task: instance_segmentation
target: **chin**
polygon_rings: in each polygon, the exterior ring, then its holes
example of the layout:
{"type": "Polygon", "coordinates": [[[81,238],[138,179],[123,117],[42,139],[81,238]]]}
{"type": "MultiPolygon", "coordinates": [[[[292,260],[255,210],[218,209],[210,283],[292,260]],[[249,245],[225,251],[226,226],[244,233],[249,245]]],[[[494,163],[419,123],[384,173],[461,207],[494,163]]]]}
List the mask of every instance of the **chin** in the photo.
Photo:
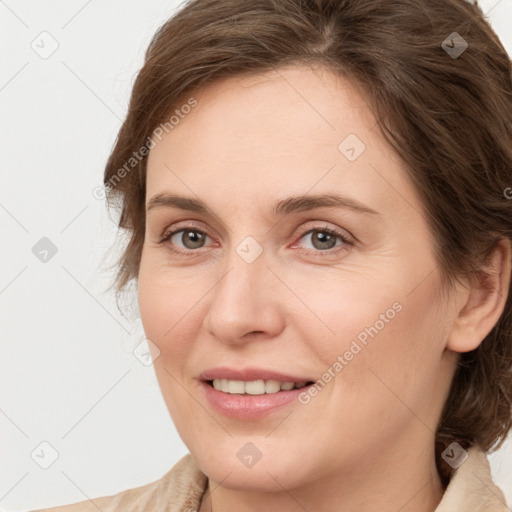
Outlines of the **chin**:
{"type": "MultiPolygon", "coordinates": [[[[271,492],[282,491],[284,486],[286,489],[295,487],[298,483],[289,481],[291,476],[290,471],[285,471],[274,465],[264,464],[261,460],[257,467],[249,468],[241,467],[236,464],[208,464],[204,467],[201,465],[203,472],[213,481],[220,484],[227,489],[239,491],[256,492],[271,492]]],[[[297,475],[293,475],[293,480],[297,479],[297,475]]],[[[296,468],[300,461],[296,461],[296,468]]]]}
{"type": "Polygon", "coordinates": [[[223,446],[213,452],[206,449],[190,450],[201,469],[212,481],[220,484],[224,487],[232,490],[245,491],[271,492],[282,491],[283,487],[292,488],[300,484],[301,477],[307,481],[307,469],[304,465],[304,457],[294,449],[288,449],[282,445],[272,447],[268,439],[265,447],[261,447],[261,457],[257,461],[258,453],[255,447],[263,445],[263,441],[256,439],[253,447],[251,441],[235,437],[229,439],[223,446]],[[295,453],[297,458],[284,457],[285,453],[295,453]],[[255,460],[250,460],[251,454],[255,460]]]}

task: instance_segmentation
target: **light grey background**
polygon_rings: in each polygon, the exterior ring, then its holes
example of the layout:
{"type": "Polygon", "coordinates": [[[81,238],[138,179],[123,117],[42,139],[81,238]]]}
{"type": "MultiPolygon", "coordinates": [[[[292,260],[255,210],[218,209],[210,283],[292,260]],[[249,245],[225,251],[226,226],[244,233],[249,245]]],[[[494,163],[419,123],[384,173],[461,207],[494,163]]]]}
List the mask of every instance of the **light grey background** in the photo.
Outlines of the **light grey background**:
{"type": "MultiPolygon", "coordinates": [[[[95,198],[92,191],[102,184],[103,168],[126,110],[131,86],[153,32],[174,12],[180,2],[159,0],[132,2],[120,0],[0,1],[1,71],[0,80],[2,155],[0,194],[0,224],[3,237],[0,271],[0,305],[2,312],[2,334],[0,427],[4,437],[0,447],[0,511],[18,511],[69,503],[111,494],[157,480],[187,451],[170,420],[151,366],[145,367],[131,352],[145,337],[138,317],[125,318],[117,311],[113,294],[104,292],[112,274],[104,270],[113,261],[120,246],[113,247],[117,232],[103,201],[95,198]],[[39,247],[41,262],[31,249],[45,236],[58,248],[56,254],[44,254],[45,246],[39,247]],[[59,457],[45,470],[41,466],[51,462],[54,449],[59,457]]],[[[512,55],[512,0],[488,0],[480,2],[500,37],[512,55]]],[[[490,458],[493,475],[512,505],[512,439],[490,458]]]]}

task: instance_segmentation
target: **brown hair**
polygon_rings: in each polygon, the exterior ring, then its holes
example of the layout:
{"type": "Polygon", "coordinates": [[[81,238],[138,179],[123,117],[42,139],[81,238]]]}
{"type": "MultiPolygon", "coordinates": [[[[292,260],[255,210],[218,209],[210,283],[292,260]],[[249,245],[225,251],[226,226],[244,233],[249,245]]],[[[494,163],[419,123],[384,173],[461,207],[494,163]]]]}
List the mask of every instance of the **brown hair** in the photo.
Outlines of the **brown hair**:
{"type": "MultiPolygon", "coordinates": [[[[408,166],[409,175],[424,204],[429,223],[437,241],[436,258],[445,280],[451,284],[459,276],[478,276],[489,250],[502,238],[512,240],[512,203],[504,192],[512,187],[512,101],[511,62],[498,38],[487,23],[479,6],[462,0],[194,0],[187,3],[155,33],[135,82],[127,115],[105,169],[104,179],[110,206],[116,203],[120,209],[119,225],[128,235],[128,241],[117,267],[115,284],[118,294],[138,273],[145,230],[146,156],[132,160],[134,153],[148,144],[148,138],[192,92],[220,78],[265,72],[285,64],[324,65],[358,84],[375,115],[382,133],[408,166]],[[460,35],[469,45],[459,57],[448,52],[460,35]]],[[[509,289],[505,309],[497,324],[477,349],[461,355],[436,435],[436,461],[445,485],[451,472],[439,455],[452,440],[466,447],[476,444],[486,451],[500,447],[512,425],[512,297],[509,289]]]]}

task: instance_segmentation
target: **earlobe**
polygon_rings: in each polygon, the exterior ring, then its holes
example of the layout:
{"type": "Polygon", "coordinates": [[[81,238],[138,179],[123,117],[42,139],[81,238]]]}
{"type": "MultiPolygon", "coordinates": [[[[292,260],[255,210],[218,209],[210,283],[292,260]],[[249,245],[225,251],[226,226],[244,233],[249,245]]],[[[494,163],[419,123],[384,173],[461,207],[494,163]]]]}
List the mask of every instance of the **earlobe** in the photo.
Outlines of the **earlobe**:
{"type": "Polygon", "coordinates": [[[511,244],[509,239],[503,239],[493,247],[482,273],[474,278],[465,290],[457,292],[462,300],[463,305],[458,312],[448,338],[447,348],[456,352],[466,352],[476,349],[497,323],[504,309],[509,290],[511,275],[511,244]]]}

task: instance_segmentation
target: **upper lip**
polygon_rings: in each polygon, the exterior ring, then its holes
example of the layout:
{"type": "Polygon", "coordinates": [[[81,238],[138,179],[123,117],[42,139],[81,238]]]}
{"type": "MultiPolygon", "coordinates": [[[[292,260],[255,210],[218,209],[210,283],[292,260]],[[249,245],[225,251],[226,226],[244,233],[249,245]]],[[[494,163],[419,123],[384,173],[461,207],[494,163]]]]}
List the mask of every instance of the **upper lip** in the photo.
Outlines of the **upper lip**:
{"type": "Polygon", "coordinates": [[[198,378],[203,381],[208,381],[216,379],[224,379],[242,381],[269,380],[275,380],[281,382],[314,382],[315,379],[303,376],[288,374],[260,368],[253,368],[237,369],[225,367],[215,367],[207,370],[201,373],[198,378]]]}

